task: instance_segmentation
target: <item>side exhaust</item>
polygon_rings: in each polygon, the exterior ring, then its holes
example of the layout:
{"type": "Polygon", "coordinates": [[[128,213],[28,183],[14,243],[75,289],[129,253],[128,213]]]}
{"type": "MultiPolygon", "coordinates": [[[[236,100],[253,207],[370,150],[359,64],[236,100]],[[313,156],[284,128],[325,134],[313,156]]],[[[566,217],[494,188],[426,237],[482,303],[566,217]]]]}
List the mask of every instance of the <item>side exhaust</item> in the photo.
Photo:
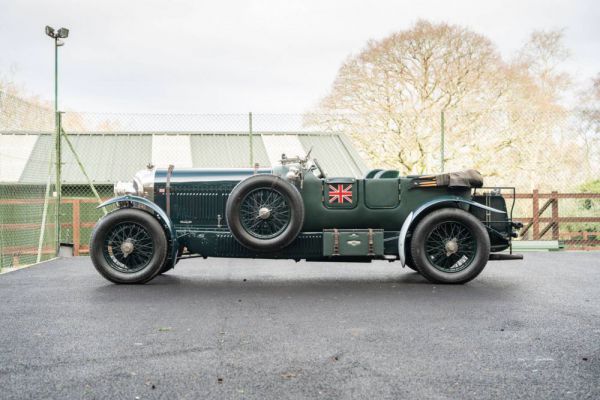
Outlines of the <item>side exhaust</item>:
{"type": "Polygon", "coordinates": [[[489,255],[489,259],[490,261],[511,260],[520,260],[524,259],[523,254],[511,254],[497,253],[493,253],[489,255]]]}

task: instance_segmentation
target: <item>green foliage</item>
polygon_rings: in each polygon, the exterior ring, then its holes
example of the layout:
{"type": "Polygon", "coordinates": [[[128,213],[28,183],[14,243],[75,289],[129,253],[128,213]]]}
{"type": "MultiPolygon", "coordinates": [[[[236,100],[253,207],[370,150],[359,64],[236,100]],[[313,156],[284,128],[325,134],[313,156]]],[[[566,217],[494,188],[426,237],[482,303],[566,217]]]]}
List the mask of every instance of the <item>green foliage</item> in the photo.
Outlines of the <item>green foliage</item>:
{"type": "Polygon", "coordinates": [[[584,193],[600,193],[600,179],[590,181],[586,182],[579,187],[580,191],[584,193]]]}
{"type": "MultiPolygon", "coordinates": [[[[600,193],[600,180],[592,180],[594,181],[589,181],[581,185],[579,188],[582,193],[600,193]]],[[[581,203],[581,207],[586,210],[591,210],[599,208],[598,200],[588,199],[584,199],[581,203]]]]}

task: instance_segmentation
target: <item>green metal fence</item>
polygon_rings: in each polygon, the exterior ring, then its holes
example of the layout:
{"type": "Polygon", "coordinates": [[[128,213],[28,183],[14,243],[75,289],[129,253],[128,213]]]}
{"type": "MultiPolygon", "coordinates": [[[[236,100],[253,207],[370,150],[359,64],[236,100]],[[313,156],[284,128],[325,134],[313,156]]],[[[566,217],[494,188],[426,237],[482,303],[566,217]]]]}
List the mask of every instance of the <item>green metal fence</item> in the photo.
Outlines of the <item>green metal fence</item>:
{"type": "Polygon", "coordinates": [[[28,151],[41,135],[53,135],[54,111],[0,92],[0,131],[4,134],[0,136],[0,204],[0,270],[22,264],[29,264],[55,257],[58,246],[57,226],[58,204],[55,183],[55,154],[53,145],[36,152],[28,151]]]}

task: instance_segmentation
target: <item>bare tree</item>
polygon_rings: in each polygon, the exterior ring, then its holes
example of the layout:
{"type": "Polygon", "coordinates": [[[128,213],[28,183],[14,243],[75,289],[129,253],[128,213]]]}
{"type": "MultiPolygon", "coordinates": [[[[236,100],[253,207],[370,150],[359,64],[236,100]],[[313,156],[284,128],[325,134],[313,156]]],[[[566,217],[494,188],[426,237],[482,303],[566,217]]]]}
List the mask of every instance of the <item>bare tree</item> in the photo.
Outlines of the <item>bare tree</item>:
{"type": "Polygon", "coordinates": [[[571,82],[570,76],[566,73],[560,70],[562,63],[568,59],[570,52],[564,45],[564,30],[559,30],[539,31],[535,31],[531,34],[529,39],[518,53],[517,58],[515,62],[522,65],[530,74],[539,89],[546,97],[549,101],[558,101],[571,82]]]}
{"type": "Polygon", "coordinates": [[[439,117],[433,117],[441,111],[456,111],[470,105],[469,111],[481,109],[480,104],[493,104],[504,89],[501,81],[493,78],[505,67],[492,43],[482,36],[460,27],[444,24],[434,25],[425,21],[419,21],[412,29],[394,34],[380,42],[371,41],[359,55],[349,58],[341,67],[330,94],[320,103],[320,111],[355,115],[349,127],[341,118],[331,121],[346,126],[364,154],[376,164],[392,167],[399,167],[405,172],[418,173],[423,172],[431,165],[431,147],[439,147],[439,117]]]}
{"type": "Polygon", "coordinates": [[[566,183],[572,175],[565,166],[576,164],[580,149],[561,135],[567,128],[567,112],[558,102],[569,83],[568,76],[560,71],[560,65],[568,53],[562,45],[562,31],[534,32],[513,62],[503,61],[492,41],[479,34],[458,26],[419,21],[410,29],[396,33],[382,40],[369,42],[363,51],[348,58],[341,67],[329,94],[320,102],[314,114],[307,116],[307,124],[316,124],[322,128],[346,131],[352,138],[363,156],[374,165],[397,169],[404,173],[435,172],[440,164],[441,128],[441,112],[445,117],[445,161],[448,168],[478,168],[489,177],[509,178],[527,188],[545,185],[544,170],[563,174],[566,183]]]}
{"type": "Polygon", "coordinates": [[[580,93],[579,98],[579,102],[580,106],[577,111],[579,118],[579,136],[583,143],[583,145],[587,157],[585,158],[590,168],[600,165],[600,73],[592,81],[590,86],[580,93]]]}
{"type": "Polygon", "coordinates": [[[0,75],[0,130],[9,131],[27,130],[36,131],[52,131],[54,124],[54,114],[49,103],[42,101],[39,97],[28,95],[23,87],[18,85],[14,79],[15,72],[12,68],[9,74],[0,75]]]}

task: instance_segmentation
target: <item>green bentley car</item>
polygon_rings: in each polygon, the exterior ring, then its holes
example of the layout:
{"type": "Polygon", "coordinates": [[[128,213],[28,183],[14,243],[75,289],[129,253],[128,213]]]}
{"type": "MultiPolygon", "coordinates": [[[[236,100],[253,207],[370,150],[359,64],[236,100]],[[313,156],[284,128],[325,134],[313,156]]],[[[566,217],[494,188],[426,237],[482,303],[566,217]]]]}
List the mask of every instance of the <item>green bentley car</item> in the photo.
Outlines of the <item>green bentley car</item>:
{"type": "Polygon", "coordinates": [[[371,170],[362,179],[328,176],[315,158],[288,158],[283,155],[280,163],[271,168],[223,169],[156,169],[152,167],[137,173],[132,182],[115,184],[115,197],[99,206],[116,205],[116,209],[99,220],[92,233],[90,251],[94,266],[103,277],[115,283],[144,283],[173,268],[178,261],[194,257],[233,257],[345,262],[395,261],[416,271],[431,282],[461,284],[474,279],[491,259],[514,259],[523,257],[506,252],[521,225],[513,220],[501,191],[514,188],[485,188],[480,174],[473,170],[436,175],[400,176],[396,170],[371,170]]]}

